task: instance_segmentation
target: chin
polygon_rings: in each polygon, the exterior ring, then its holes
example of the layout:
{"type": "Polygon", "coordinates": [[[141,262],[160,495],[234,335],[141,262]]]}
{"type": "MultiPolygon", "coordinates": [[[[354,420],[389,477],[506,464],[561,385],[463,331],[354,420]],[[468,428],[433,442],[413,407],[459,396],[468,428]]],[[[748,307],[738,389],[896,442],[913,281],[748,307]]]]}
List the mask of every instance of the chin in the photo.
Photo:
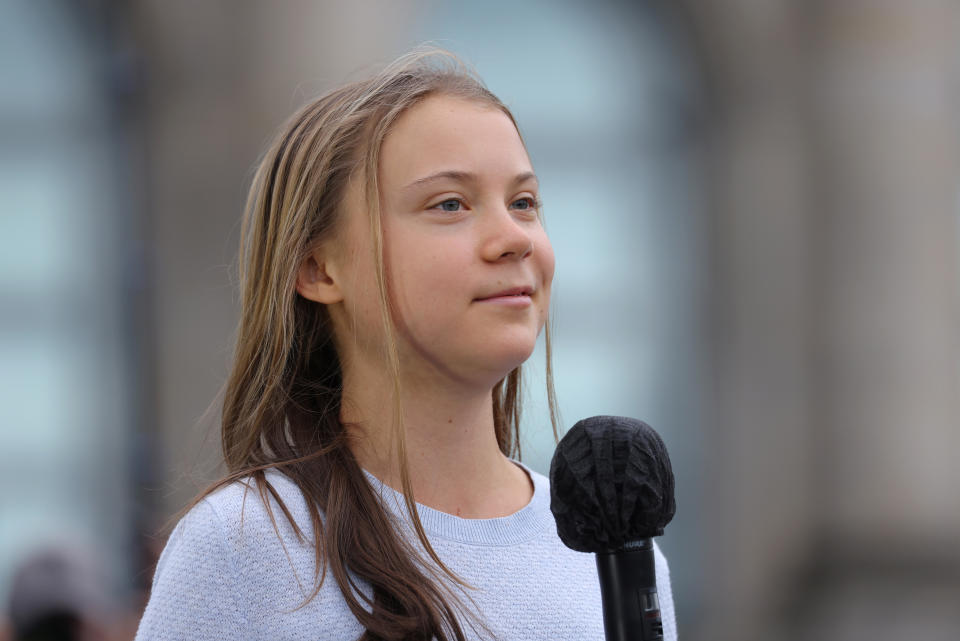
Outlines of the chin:
{"type": "Polygon", "coordinates": [[[505,349],[494,351],[492,349],[483,354],[478,361],[478,370],[491,372],[489,378],[495,384],[507,376],[512,371],[527,361],[534,351],[534,344],[517,346],[513,349],[505,349]]]}

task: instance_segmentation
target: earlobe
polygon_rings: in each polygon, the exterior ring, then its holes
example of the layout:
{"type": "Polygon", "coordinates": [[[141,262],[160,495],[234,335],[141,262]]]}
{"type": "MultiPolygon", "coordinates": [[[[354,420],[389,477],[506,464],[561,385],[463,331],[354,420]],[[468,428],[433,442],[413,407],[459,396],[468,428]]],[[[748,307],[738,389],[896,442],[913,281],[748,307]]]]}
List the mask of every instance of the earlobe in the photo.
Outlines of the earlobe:
{"type": "Polygon", "coordinates": [[[298,293],[306,299],[325,304],[333,304],[343,300],[343,296],[337,281],[330,272],[327,265],[319,251],[315,251],[303,261],[298,272],[296,287],[298,293]]]}

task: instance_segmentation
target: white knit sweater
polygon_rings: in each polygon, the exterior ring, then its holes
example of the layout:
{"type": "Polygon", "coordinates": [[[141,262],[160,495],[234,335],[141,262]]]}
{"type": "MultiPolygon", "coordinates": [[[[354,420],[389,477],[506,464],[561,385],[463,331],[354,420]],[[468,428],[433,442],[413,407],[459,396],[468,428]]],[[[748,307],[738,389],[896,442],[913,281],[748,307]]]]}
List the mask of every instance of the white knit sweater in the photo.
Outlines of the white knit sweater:
{"type": "MultiPolygon", "coordinates": [[[[314,565],[313,534],[303,496],[295,484],[278,472],[267,475],[306,534],[307,543],[301,543],[275,504],[279,538],[258,494],[238,482],[207,497],[183,518],[170,537],[156,569],[151,596],[137,633],[137,640],[296,639],[356,640],[364,631],[349,610],[332,576],[328,576],[314,600],[299,608],[313,589],[314,565]]],[[[511,516],[491,519],[464,519],[418,505],[420,518],[434,549],[449,568],[477,589],[468,592],[487,627],[502,641],[604,641],[600,592],[594,555],[569,551],[558,538],[549,505],[549,480],[529,470],[535,489],[531,503],[511,516]]],[[[674,610],[667,561],[656,548],[656,569],[665,640],[676,641],[674,610]]],[[[396,516],[403,518],[402,496],[368,475],[386,505],[396,516]]],[[[470,638],[483,638],[467,626],[470,638]]]]}

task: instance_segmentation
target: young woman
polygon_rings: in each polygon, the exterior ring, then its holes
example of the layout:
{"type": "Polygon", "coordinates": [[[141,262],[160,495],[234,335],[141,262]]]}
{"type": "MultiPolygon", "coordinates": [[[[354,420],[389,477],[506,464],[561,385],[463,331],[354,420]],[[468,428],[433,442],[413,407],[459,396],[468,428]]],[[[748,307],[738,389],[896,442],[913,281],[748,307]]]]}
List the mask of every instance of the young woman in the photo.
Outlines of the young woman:
{"type": "MultiPolygon", "coordinates": [[[[138,639],[434,639],[601,640],[604,634],[594,556],[568,551],[556,536],[546,479],[517,463],[521,364],[530,356],[547,317],[555,258],[541,222],[538,182],[510,111],[447,53],[436,51],[407,55],[371,79],[342,87],[309,104],[291,119],[262,160],[251,191],[242,242],[242,314],[233,368],[224,397],[222,439],[230,475],[198,500],[173,532],[156,570],[152,595],[139,629],[138,639]]],[[[676,638],[666,561],[656,552],[666,638],[676,638]]]]}

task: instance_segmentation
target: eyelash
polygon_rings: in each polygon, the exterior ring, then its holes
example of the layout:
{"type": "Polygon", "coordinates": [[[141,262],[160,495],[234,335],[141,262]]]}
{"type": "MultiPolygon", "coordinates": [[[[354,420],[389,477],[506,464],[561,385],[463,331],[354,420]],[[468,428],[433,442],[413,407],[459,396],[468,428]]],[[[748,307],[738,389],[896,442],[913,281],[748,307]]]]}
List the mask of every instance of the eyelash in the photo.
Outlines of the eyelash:
{"type": "MultiPolygon", "coordinates": [[[[519,211],[535,211],[540,209],[541,205],[541,201],[533,197],[524,197],[515,200],[512,204],[522,201],[527,201],[528,205],[526,209],[522,209],[519,211]]],[[[442,207],[445,203],[456,202],[463,206],[463,201],[459,198],[448,198],[431,207],[430,209],[437,209],[442,207]]],[[[461,210],[443,210],[453,213],[461,210]]]]}

